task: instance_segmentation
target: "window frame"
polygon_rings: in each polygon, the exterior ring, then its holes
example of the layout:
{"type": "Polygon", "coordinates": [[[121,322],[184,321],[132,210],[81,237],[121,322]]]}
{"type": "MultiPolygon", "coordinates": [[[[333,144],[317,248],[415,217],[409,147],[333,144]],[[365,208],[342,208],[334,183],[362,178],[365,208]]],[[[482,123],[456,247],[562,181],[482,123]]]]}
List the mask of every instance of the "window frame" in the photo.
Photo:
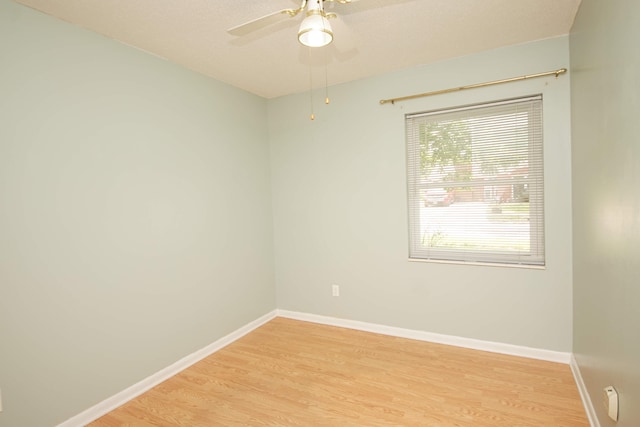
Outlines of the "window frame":
{"type": "MultiPolygon", "coordinates": [[[[405,114],[406,159],[407,163],[407,196],[409,236],[409,260],[462,263],[477,263],[485,265],[521,266],[535,268],[544,267],[546,263],[544,213],[544,174],[543,99],[542,94],[472,104],[448,108],[405,114]],[[477,111],[487,107],[521,103],[537,101],[536,111],[529,111],[529,116],[534,112],[539,115],[533,122],[529,117],[527,159],[529,171],[536,170],[537,175],[508,181],[495,179],[489,182],[491,186],[521,184],[527,185],[529,196],[529,239],[530,251],[524,252],[489,250],[485,251],[479,250],[436,248],[425,248],[417,236],[421,236],[421,212],[423,200],[419,193],[431,189],[443,189],[443,181],[423,181],[420,177],[420,136],[411,138],[411,132],[419,132],[418,126],[411,127],[409,121],[415,118],[430,116],[436,117],[454,112],[477,111]],[[539,145],[535,144],[533,132],[538,133],[539,145]]],[[[488,187],[487,182],[459,181],[446,181],[447,187],[488,187]]]]}

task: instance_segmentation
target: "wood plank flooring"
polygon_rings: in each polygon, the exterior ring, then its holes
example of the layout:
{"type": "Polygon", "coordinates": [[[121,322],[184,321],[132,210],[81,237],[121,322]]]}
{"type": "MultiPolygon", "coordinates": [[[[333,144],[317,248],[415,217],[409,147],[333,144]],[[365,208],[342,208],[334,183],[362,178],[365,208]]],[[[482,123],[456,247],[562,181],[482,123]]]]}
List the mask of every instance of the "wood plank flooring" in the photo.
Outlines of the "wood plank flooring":
{"type": "Polygon", "coordinates": [[[465,349],[280,318],[276,318],[242,338],[89,425],[93,427],[144,426],[365,426],[495,427],[589,426],[577,389],[568,365],[465,349]]]}

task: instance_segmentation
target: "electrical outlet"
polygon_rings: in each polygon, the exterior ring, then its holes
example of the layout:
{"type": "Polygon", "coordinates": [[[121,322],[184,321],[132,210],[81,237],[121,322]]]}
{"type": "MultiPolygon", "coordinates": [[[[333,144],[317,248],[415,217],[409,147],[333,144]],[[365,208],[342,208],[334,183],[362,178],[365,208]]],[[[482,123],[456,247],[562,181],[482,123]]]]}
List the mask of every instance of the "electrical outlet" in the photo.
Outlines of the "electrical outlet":
{"type": "Polygon", "coordinates": [[[334,285],[336,284],[332,285],[332,296],[337,297],[340,295],[339,285],[334,285]]]}

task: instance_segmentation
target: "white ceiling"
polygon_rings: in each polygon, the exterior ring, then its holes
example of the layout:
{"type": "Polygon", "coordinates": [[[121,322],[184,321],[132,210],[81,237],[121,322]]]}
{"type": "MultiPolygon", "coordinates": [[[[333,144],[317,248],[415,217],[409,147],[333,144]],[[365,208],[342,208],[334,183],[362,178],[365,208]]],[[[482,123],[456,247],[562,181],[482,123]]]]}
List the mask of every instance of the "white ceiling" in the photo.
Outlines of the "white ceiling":
{"type": "Polygon", "coordinates": [[[325,8],[338,14],[338,18],[331,21],[335,38],[332,44],[324,48],[309,49],[298,43],[296,34],[303,15],[292,18],[283,15],[280,21],[243,36],[231,36],[226,30],[245,22],[282,9],[299,7],[300,0],[15,0],[20,3],[157,55],[196,71],[266,98],[271,98],[309,90],[310,64],[317,87],[325,84],[325,62],[329,84],[342,83],[409,67],[490,49],[568,34],[581,0],[353,0],[351,4],[326,3],[325,8]]]}

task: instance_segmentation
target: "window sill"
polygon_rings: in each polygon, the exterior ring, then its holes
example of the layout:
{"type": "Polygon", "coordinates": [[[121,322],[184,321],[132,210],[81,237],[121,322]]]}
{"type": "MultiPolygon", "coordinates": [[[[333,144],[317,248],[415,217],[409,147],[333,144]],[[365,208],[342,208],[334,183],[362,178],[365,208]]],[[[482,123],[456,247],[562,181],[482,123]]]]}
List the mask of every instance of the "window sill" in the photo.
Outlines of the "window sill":
{"type": "Polygon", "coordinates": [[[448,260],[422,259],[417,258],[408,258],[409,262],[425,263],[446,264],[464,265],[471,266],[495,267],[508,268],[526,269],[539,270],[547,270],[545,265],[540,266],[538,265],[516,264],[481,262],[458,261],[448,260]]]}

